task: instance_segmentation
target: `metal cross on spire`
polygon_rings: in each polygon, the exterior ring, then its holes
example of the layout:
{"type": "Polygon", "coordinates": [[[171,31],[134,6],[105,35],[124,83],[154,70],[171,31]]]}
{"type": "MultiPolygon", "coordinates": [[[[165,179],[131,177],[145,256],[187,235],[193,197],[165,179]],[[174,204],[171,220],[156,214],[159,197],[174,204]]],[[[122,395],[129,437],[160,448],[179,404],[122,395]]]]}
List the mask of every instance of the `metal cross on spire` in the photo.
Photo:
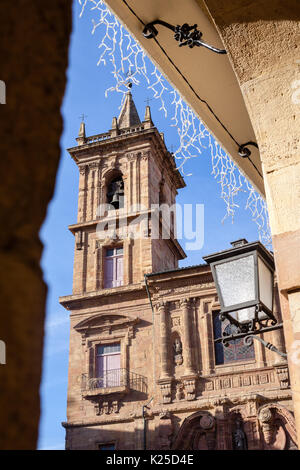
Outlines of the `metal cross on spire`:
{"type": "Polygon", "coordinates": [[[143,101],[147,104],[148,107],[149,105],[151,100],[152,102],[153,98],[151,98],[147,97],[146,100],[143,101]]]}
{"type": "Polygon", "coordinates": [[[79,116],[79,120],[80,118],[83,123],[85,120],[85,118],[89,117],[83,113],[79,116]]]}

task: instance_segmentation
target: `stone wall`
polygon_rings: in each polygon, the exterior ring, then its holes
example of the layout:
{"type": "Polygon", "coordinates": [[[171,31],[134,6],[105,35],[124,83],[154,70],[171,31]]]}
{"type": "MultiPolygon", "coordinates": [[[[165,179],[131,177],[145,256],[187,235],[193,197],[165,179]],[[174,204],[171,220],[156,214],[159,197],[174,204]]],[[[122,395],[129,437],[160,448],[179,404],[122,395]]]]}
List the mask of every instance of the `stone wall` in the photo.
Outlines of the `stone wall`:
{"type": "MultiPolygon", "coordinates": [[[[300,33],[300,9],[298,0],[251,0],[247,2],[240,0],[204,0],[222,38],[241,88],[260,150],[276,267],[287,350],[293,355],[300,338],[300,216],[300,141],[299,136],[300,114],[298,82],[300,67],[299,43],[300,33]]],[[[295,405],[295,412],[298,434],[300,430],[300,375],[299,360],[289,362],[295,405]]]]}

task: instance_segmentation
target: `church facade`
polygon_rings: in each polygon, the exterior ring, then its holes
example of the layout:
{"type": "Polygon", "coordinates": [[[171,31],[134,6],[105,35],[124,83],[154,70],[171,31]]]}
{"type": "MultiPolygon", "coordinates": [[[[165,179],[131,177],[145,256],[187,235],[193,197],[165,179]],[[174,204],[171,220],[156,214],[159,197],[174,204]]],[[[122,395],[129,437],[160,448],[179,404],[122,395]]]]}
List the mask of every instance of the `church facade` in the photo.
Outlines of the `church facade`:
{"type": "MultiPolygon", "coordinates": [[[[176,214],[174,210],[177,192],[186,185],[175,164],[174,158],[167,149],[163,138],[152,122],[150,107],[146,106],[145,119],[141,122],[130,92],[127,92],[119,118],[114,118],[110,132],[87,137],[82,122],[76,146],[68,150],[79,169],[78,222],[69,227],[75,238],[74,274],[72,295],[61,297],[60,302],[70,313],[70,340],[67,419],[66,424],[66,449],[123,450],[151,449],[156,450],[295,449],[296,436],[287,362],[258,343],[246,347],[242,340],[233,340],[227,348],[215,340],[231,327],[219,319],[220,307],[210,268],[207,264],[180,268],[177,263],[186,256],[176,237],[176,214]],[[167,221],[156,207],[170,208],[167,221]]],[[[272,343],[280,350],[284,350],[284,339],[281,329],[264,334],[264,339],[272,343]]],[[[275,315],[280,319],[279,303],[276,296],[275,315]]]]}

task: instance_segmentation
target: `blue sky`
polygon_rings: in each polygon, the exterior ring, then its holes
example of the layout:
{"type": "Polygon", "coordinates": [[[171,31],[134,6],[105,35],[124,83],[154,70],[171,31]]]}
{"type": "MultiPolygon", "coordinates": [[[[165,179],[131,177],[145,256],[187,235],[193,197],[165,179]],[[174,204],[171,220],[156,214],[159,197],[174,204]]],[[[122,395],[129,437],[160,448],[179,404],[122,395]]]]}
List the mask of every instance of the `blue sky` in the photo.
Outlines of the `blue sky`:
{"type": "MultiPolygon", "coordinates": [[[[47,217],[40,233],[44,248],[41,264],[48,287],[43,373],[41,388],[41,413],[39,443],[39,449],[64,449],[65,431],[61,424],[66,418],[69,328],[68,312],[60,306],[58,300],[59,296],[72,294],[72,286],[74,238],[67,227],[76,221],[78,185],[78,169],[65,148],[75,146],[80,124],[79,116],[83,113],[87,115],[86,123],[87,135],[105,132],[110,129],[113,116],[118,115],[121,98],[121,93],[110,93],[108,98],[104,97],[105,90],[114,84],[110,67],[96,66],[99,56],[99,36],[91,34],[91,14],[87,12],[79,19],[80,8],[76,0],[74,6],[74,22],[69,55],[68,83],[62,107],[64,122],[64,129],[61,139],[61,157],[54,196],[48,208],[47,217]]],[[[200,250],[187,252],[187,257],[180,265],[184,266],[202,263],[202,256],[229,247],[229,242],[241,238],[247,238],[250,242],[258,239],[257,225],[251,220],[250,212],[243,209],[246,199],[242,194],[239,200],[241,207],[236,214],[234,224],[228,219],[221,223],[225,213],[225,205],[220,196],[220,186],[211,174],[211,158],[208,151],[189,162],[184,172],[193,174],[185,179],[187,187],[179,191],[177,203],[204,204],[204,247],[200,250]]],[[[164,132],[166,143],[170,150],[172,145],[176,148],[178,142],[176,130],[158,109],[157,99],[150,102],[153,120],[160,132],[164,132]]],[[[151,92],[144,87],[133,87],[132,92],[141,120],[144,116],[146,98],[152,96],[151,92]]]]}

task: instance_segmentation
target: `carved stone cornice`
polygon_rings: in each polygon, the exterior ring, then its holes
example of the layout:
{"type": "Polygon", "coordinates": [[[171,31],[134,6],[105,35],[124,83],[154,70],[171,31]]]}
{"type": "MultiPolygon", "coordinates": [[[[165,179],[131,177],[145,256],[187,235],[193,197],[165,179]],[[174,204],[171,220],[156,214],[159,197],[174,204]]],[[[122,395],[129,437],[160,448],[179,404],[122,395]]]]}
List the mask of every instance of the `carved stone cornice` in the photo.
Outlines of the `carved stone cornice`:
{"type": "Polygon", "coordinates": [[[182,298],[184,299],[180,299],[180,308],[189,308],[190,304],[190,300],[192,299],[189,298],[182,298]]]}
{"type": "Polygon", "coordinates": [[[79,171],[80,175],[85,175],[88,170],[88,165],[84,164],[85,165],[80,165],[79,167],[79,171]]]}
{"type": "Polygon", "coordinates": [[[155,304],[155,306],[158,312],[167,311],[169,306],[169,302],[160,300],[155,304]]]}
{"type": "Polygon", "coordinates": [[[96,162],[92,162],[88,163],[88,167],[90,171],[91,170],[98,169],[99,167],[99,163],[97,160],[96,162]]]}

